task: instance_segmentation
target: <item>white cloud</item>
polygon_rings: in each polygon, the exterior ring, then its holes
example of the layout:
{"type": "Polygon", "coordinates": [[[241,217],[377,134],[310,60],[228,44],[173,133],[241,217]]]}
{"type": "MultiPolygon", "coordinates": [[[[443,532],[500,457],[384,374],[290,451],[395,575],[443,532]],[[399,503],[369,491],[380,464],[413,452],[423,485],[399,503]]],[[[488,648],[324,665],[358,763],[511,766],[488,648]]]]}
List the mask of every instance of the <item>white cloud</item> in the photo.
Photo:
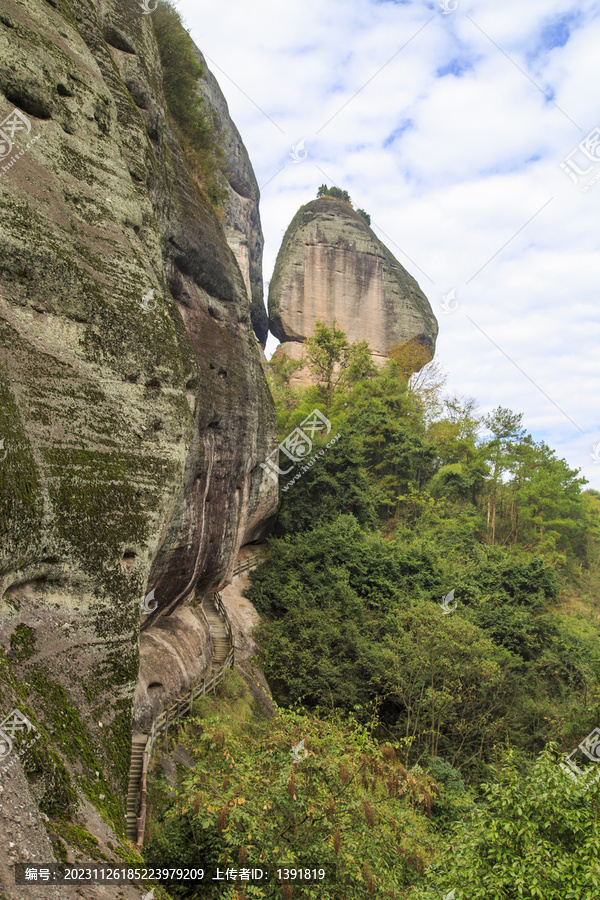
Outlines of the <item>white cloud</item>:
{"type": "Polygon", "coordinates": [[[590,453],[600,438],[598,403],[600,385],[597,199],[600,195],[600,180],[585,192],[574,186],[558,165],[600,121],[595,96],[599,73],[600,14],[594,1],[547,0],[459,2],[455,11],[443,16],[439,3],[314,0],[283,5],[273,0],[230,0],[199,6],[190,0],[180,0],[179,7],[196,43],[222,70],[213,68],[248,149],[262,190],[261,212],[265,237],[265,278],[269,279],[281,239],[298,207],[315,196],[318,185],[329,179],[350,191],[355,203],[370,212],[376,232],[422,286],[441,325],[437,354],[449,372],[449,390],[477,398],[485,412],[500,404],[524,413],[524,423],[536,439],[544,439],[600,489],[600,465],[593,465],[590,453]],[[449,315],[442,315],[441,299],[453,287],[460,307],[449,315]],[[308,159],[295,165],[288,152],[305,138],[308,159]]]}

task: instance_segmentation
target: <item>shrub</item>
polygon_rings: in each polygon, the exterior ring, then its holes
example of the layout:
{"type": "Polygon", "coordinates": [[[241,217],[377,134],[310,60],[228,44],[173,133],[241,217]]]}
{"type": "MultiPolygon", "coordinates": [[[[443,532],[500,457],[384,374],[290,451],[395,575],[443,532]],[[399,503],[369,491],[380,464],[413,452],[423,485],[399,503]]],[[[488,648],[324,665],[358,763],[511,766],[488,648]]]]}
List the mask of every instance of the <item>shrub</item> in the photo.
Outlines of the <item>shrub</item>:
{"type": "Polygon", "coordinates": [[[180,15],[167,0],[160,0],[152,18],[163,71],[163,88],[168,109],[177,134],[191,164],[193,173],[213,204],[218,207],[228,196],[224,175],[225,161],[220,132],[214,111],[207,108],[205,102],[198,89],[198,83],[205,71],[195,55],[194,43],[182,23],[180,15]]]}
{"type": "MultiPolygon", "coordinates": [[[[325,720],[284,710],[258,735],[225,723],[220,715],[203,723],[203,732],[195,750],[195,765],[179,788],[174,806],[165,814],[162,834],[145,852],[146,859],[158,865],[161,858],[177,859],[177,864],[201,859],[220,867],[244,865],[326,868],[329,878],[306,895],[324,900],[367,900],[376,887],[376,896],[390,900],[402,889],[422,881],[425,859],[433,844],[423,812],[430,810],[435,788],[426,774],[417,767],[407,771],[397,758],[397,748],[390,744],[380,745],[350,718],[343,723],[336,716],[325,720]]],[[[273,899],[282,897],[281,887],[275,883],[262,886],[260,896],[273,899]]],[[[203,897],[221,897],[220,887],[205,885],[203,897]]],[[[239,896],[231,886],[225,897],[239,896]]],[[[195,896],[181,888],[181,896],[195,896]]]]}
{"type": "Polygon", "coordinates": [[[351,206],[353,206],[349,193],[346,191],[334,186],[330,188],[324,184],[319,187],[317,194],[317,199],[326,196],[339,200],[351,206]]]}

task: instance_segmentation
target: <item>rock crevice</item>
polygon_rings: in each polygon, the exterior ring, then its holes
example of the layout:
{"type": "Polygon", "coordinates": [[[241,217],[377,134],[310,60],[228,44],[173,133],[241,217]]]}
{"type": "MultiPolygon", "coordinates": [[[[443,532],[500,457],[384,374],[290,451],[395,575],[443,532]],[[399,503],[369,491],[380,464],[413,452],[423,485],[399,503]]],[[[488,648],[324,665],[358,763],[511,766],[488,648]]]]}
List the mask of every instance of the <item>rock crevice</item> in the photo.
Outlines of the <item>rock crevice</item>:
{"type": "MultiPolygon", "coordinates": [[[[40,734],[35,756],[25,769],[41,814],[69,819],[82,804],[92,804],[112,829],[112,843],[123,834],[134,693],[138,682],[140,629],[155,646],[142,661],[148,715],[166,691],[196,679],[206,662],[206,630],[185,606],[190,597],[226,584],[240,546],[261,536],[277,506],[277,487],[259,465],[277,445],[276,411],[262,369],[260,348],[252,328],[248,281],[228,243],[226,228],[195,179],[171,126],[162,90],[161,67],[151,17],[143,15],[135,2],[77,0],[5,0],[0,27],[0,122],[20,103],[30,131],[14,133],[14,154],[38,139],[0,178],[0,432],[5,456],[0,465],[0,720],[19,707],[40,734]],[[154,599],[141,614],[140,602],[151,590],[154,599]]],[[[28,893],[9,880],[0,889],[10,899],[28,893]]],[[[262,236],[258,225],[252,266],[259,267],[262,236]]]]}

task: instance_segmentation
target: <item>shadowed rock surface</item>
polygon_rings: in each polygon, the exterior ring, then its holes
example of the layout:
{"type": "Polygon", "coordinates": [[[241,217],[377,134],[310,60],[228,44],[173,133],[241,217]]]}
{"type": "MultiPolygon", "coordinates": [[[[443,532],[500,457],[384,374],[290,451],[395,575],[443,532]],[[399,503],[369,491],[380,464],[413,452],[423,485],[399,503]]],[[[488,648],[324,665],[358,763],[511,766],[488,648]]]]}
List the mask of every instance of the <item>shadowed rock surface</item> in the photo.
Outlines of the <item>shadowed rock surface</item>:
{"type": "Polygon", "coordinates": [[[211,641],[206,621],[199,609],[186,607],[162,619],[152,628],[143,633],[140,645],[140,660],[139,675],[134,704],[134,731],[148,733],[153,720],[163,709],[197,684],[208,673],[211,663],[211,641]]]}
{"type": "Polygon", "coordinates": [[[228,198],[224,205],[224,226],[228,243],[235,255],[243,275],[251,301],[251,316],[254,329],[261,344],[265,347],[268,331],[268,315],[265,307],[262,271],[262,261],[264,242],[259,212],[260,193],[248,153],[237,128],[231,119],[225,98],[216,79],[210,70],[202,53],[198,49],[196,55],[205,72],[200,82],[200,90],[209,108],[213,110],[221,137],[227,161],[228,198]]]}
{"type": "Polygon", "coordinates": [[[416,281],[402,266],[371,230],[363,217],[346,204],[324,196],[301,207],[286,232],[277,259],[269,290],[269,308],[270,330],[285,345],[280,348],[297,360],[301,354],[301,343],[312,334],[317,319],[331,326],[335,320],[351,341],[367,340],[375,363],[383,362],[390,347],[412,340],[427,348],[433,358],[438,327],[429,302],[416,281]]]}
{"type": "MultiPolygon", "coordinates": [[[[259,465],[277,444],[275,409],[262,369],[245,281],[214,209],[191,176],[168,121],[161,84],[161,68],[151,20],[135,2],[72,0],[3,0],[0,22],[0,122],[15,109],[27,117],[30,131],[15,131],[13,155],[37,138],[0,178],[0,430],[6,456],[0,464],[0,722],[17,707],[33,724],[39,742],[13,765],[26,774],[44,829],[60,819],[90,829],[93,817],[81,818],[82,804],[92,805],[115,841],[122,837],[140,631],[178,634],[182,658],[196,660],[181,682],[195,679],[205,661],[207,634],[200,620],[190,626],[187,611],[165,620],[189,598],[225,584],[240,546],[261,536],[276,506],[277,487],[259,465]],[[157,609],[142,618],[139,601],[153,588],[157,609]]],[[[16,888],[13,877],[1,886],[7,898],[29,896],[29,887],[16,888]]],[[[158,683],[175,663],[152,656],[158,683]]],[[[37,852],[24,837],[16,858],[37,852]]],[[[115,897],[124,891],[104,886],[98,896],[115,897]]]]}

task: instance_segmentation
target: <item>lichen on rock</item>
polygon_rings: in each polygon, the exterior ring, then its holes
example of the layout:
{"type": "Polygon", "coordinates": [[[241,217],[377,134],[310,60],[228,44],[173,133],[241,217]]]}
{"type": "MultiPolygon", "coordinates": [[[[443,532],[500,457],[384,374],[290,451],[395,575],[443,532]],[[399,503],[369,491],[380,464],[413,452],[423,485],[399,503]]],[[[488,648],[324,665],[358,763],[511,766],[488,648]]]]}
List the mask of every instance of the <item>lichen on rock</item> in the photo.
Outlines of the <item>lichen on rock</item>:
{"type": "MultiPolygon", "coordinates": [[[[34,786],[49,758],[64,781],[62,816],[69,820],[77,804],[92,804],[117,841],[127,785],[134,692],[137,684],[140,627],[150,631],[160,618],[180,608],[191,595],[225,583],[241,545],[260,537],[277,504],[276,486],[259,465],[277,444],[275,408],[261,367],[260,349],[253,332],[248,288],[216,210],[193,178],[170,122],[161,86],[161,69],[150,16],[143,16],[135,3],[107,2],[96,6],[86,0],[7,0],[0,24],[0,121],[17,108],[27,119],[36,141],[0,179],[0,440],[0,529],[0,650],[8,661],[0,670],[0,720],[25,698],[7,684],[29,684],[31,714],[45,731],[45,749],[23,770],[34,786]],[[158,606],[150,616],[140,616],[140,601],[153,586],[158,606]],[[56,716],[59,711],[72,736],[73,758],[56,716]]],[[[26,139],[17,131],[14,145],[20,150],[26,139]]]]}

